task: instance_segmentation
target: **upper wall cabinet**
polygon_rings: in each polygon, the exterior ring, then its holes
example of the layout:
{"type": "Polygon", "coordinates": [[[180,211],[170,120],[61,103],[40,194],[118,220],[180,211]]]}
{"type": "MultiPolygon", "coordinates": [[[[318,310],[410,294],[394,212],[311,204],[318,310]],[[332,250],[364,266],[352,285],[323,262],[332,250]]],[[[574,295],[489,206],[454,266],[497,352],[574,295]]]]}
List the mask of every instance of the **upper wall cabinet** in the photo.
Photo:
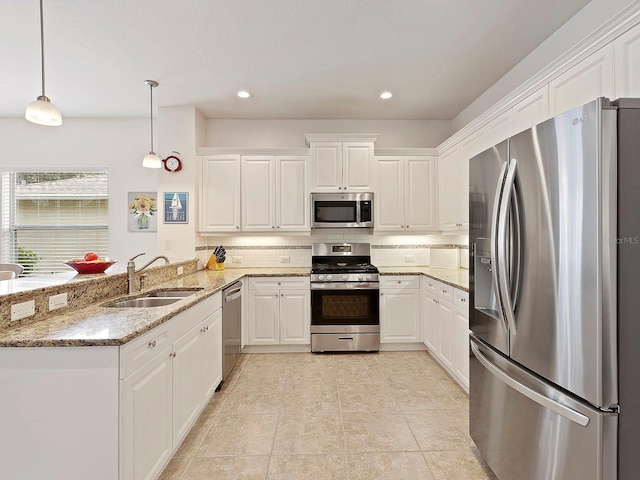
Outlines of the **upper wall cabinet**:
{"type": "Polygon", "coordinates": [[[411,233],[415,232],[439,230],[436,220],[436,198],[435,157],[428,155],[421,155],[407,156],[396,155],[392,156],[375,156],[376,166],[375,213],[374,218],[376,231],[387,231],[411,233]]]}
{"type": "Polygon", "coordinates": [[[207,233],[240,231],[241,207],[241,196],[240,155],[214,155],[200,157],[200,166],[199,231],[207,233]]]}
{"type": "Polygon", "coordinates": [[[614,45],[611,43],[602,48],[556,78],[549,83],[549,96],[550,116],[552,117],[576,107],[582,105],[602,96],[614,98],[614,45]]]}
{"type": "Polygon", "coordinates": [[[242,156],[242,230],[259,232],[288,231],[310,231],[309,214],[309,196],[307,190],[307,156],[276,156],[261,155],[257,156],[242,156]]]}
{"type": "Polygon", "coordinates": [[[379,135],[315,135],[309,134],[305,136],[310,147],[311,161],[311,192],[373,191],[374,182],[374,143],[379,135]]]}
{"type": "Polygon", "coordinates": [[[439,190],[438,213],[440,230],[446,231],[453,230],[463,230],[468,229],[468,159],[464,160],[459,146],[455,146],[439,156],[438,161],[438,192],[439,190]]]}
{"type": "Polygon", "coordinates": [[[549,113],[549,86],[545,84],[542,88],[527,97],[512,108],[511,123],[512,121],[512,134],[517,134],[542,122],[550,118],[549,113]]]}
{"type": "Polygon", "coordinates": [[[640,25],[638,25],[616,39],[614,43],[615,49],[615,98],[630,97],[640,97],[640,25]]]}

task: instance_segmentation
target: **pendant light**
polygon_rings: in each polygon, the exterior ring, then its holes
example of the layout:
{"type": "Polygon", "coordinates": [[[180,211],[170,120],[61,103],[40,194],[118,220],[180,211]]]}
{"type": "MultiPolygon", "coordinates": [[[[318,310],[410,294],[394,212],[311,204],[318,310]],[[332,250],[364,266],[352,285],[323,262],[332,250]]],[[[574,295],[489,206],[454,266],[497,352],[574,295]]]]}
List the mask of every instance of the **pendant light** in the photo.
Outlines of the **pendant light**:
{"type": "Polygon", "coordinates": [[[62,124],[62,117],[60,111],[50,102],[49,98],[45,96],[45,78],[44,55],[44,39],[43,16],[43,0],[40,0],[40,19],[41,53],[41,66],[42,88],[42,95],[37,97],[37,100],[29,104],[25,112],[25,118],[29,121],[38,124],[48,126],[58,126],[62,124]]]}
{"type": "Polygon", "coordinates": [[[148,168],[158,168],[158,169],[162,167],[162,162],[160,158],[154,153],[153,148],[153,88],[159,86],[158,82],[151,80],[145,80],[144,84],[147,84],[150,88],[151,108],[150,112],[151,126],[151,149],[149,153],[145,155],[142,162],[142,166],[148,168]]]}

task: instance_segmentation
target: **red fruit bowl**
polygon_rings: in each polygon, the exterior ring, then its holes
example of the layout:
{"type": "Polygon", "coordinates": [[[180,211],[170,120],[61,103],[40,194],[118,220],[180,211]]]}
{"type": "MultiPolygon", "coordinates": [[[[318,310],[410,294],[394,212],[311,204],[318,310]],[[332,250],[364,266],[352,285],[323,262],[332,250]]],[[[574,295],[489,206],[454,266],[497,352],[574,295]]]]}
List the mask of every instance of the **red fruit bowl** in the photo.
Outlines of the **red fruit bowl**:
{"type": "Polygon", "coordinates": [[[103,261],[97,260],[97,261],[72,260],[64,263],[69,266],[81,274],[93,274],[104,273],[106,269],[107,269],[117,262],[109,260],[103,261]]]}

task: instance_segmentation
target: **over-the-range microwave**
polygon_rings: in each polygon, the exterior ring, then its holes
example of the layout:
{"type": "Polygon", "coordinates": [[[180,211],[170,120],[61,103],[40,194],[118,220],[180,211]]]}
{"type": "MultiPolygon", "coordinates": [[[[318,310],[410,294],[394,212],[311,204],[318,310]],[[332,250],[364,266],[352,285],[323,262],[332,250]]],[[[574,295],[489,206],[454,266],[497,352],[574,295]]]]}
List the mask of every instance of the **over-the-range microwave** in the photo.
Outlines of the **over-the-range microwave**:
{"type": "Polygon", "coordinates": [[[373,192],[360,192],[356,193],[311,193],[312,215],[311,228],[369,228],[373,227],[373,192]]]}

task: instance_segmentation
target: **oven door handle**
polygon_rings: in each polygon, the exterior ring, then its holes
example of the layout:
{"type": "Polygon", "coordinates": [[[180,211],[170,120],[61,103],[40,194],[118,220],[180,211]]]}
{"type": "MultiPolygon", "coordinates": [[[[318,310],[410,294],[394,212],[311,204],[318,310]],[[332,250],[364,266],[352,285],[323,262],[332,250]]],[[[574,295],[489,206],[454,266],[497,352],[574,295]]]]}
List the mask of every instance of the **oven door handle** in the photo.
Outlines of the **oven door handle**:
{"type": "Polygon", "coordinates": [[[313,283],[313,281],[310,285],[311,290],[379,290],[379,282],[325,282],[313,283]]]}

